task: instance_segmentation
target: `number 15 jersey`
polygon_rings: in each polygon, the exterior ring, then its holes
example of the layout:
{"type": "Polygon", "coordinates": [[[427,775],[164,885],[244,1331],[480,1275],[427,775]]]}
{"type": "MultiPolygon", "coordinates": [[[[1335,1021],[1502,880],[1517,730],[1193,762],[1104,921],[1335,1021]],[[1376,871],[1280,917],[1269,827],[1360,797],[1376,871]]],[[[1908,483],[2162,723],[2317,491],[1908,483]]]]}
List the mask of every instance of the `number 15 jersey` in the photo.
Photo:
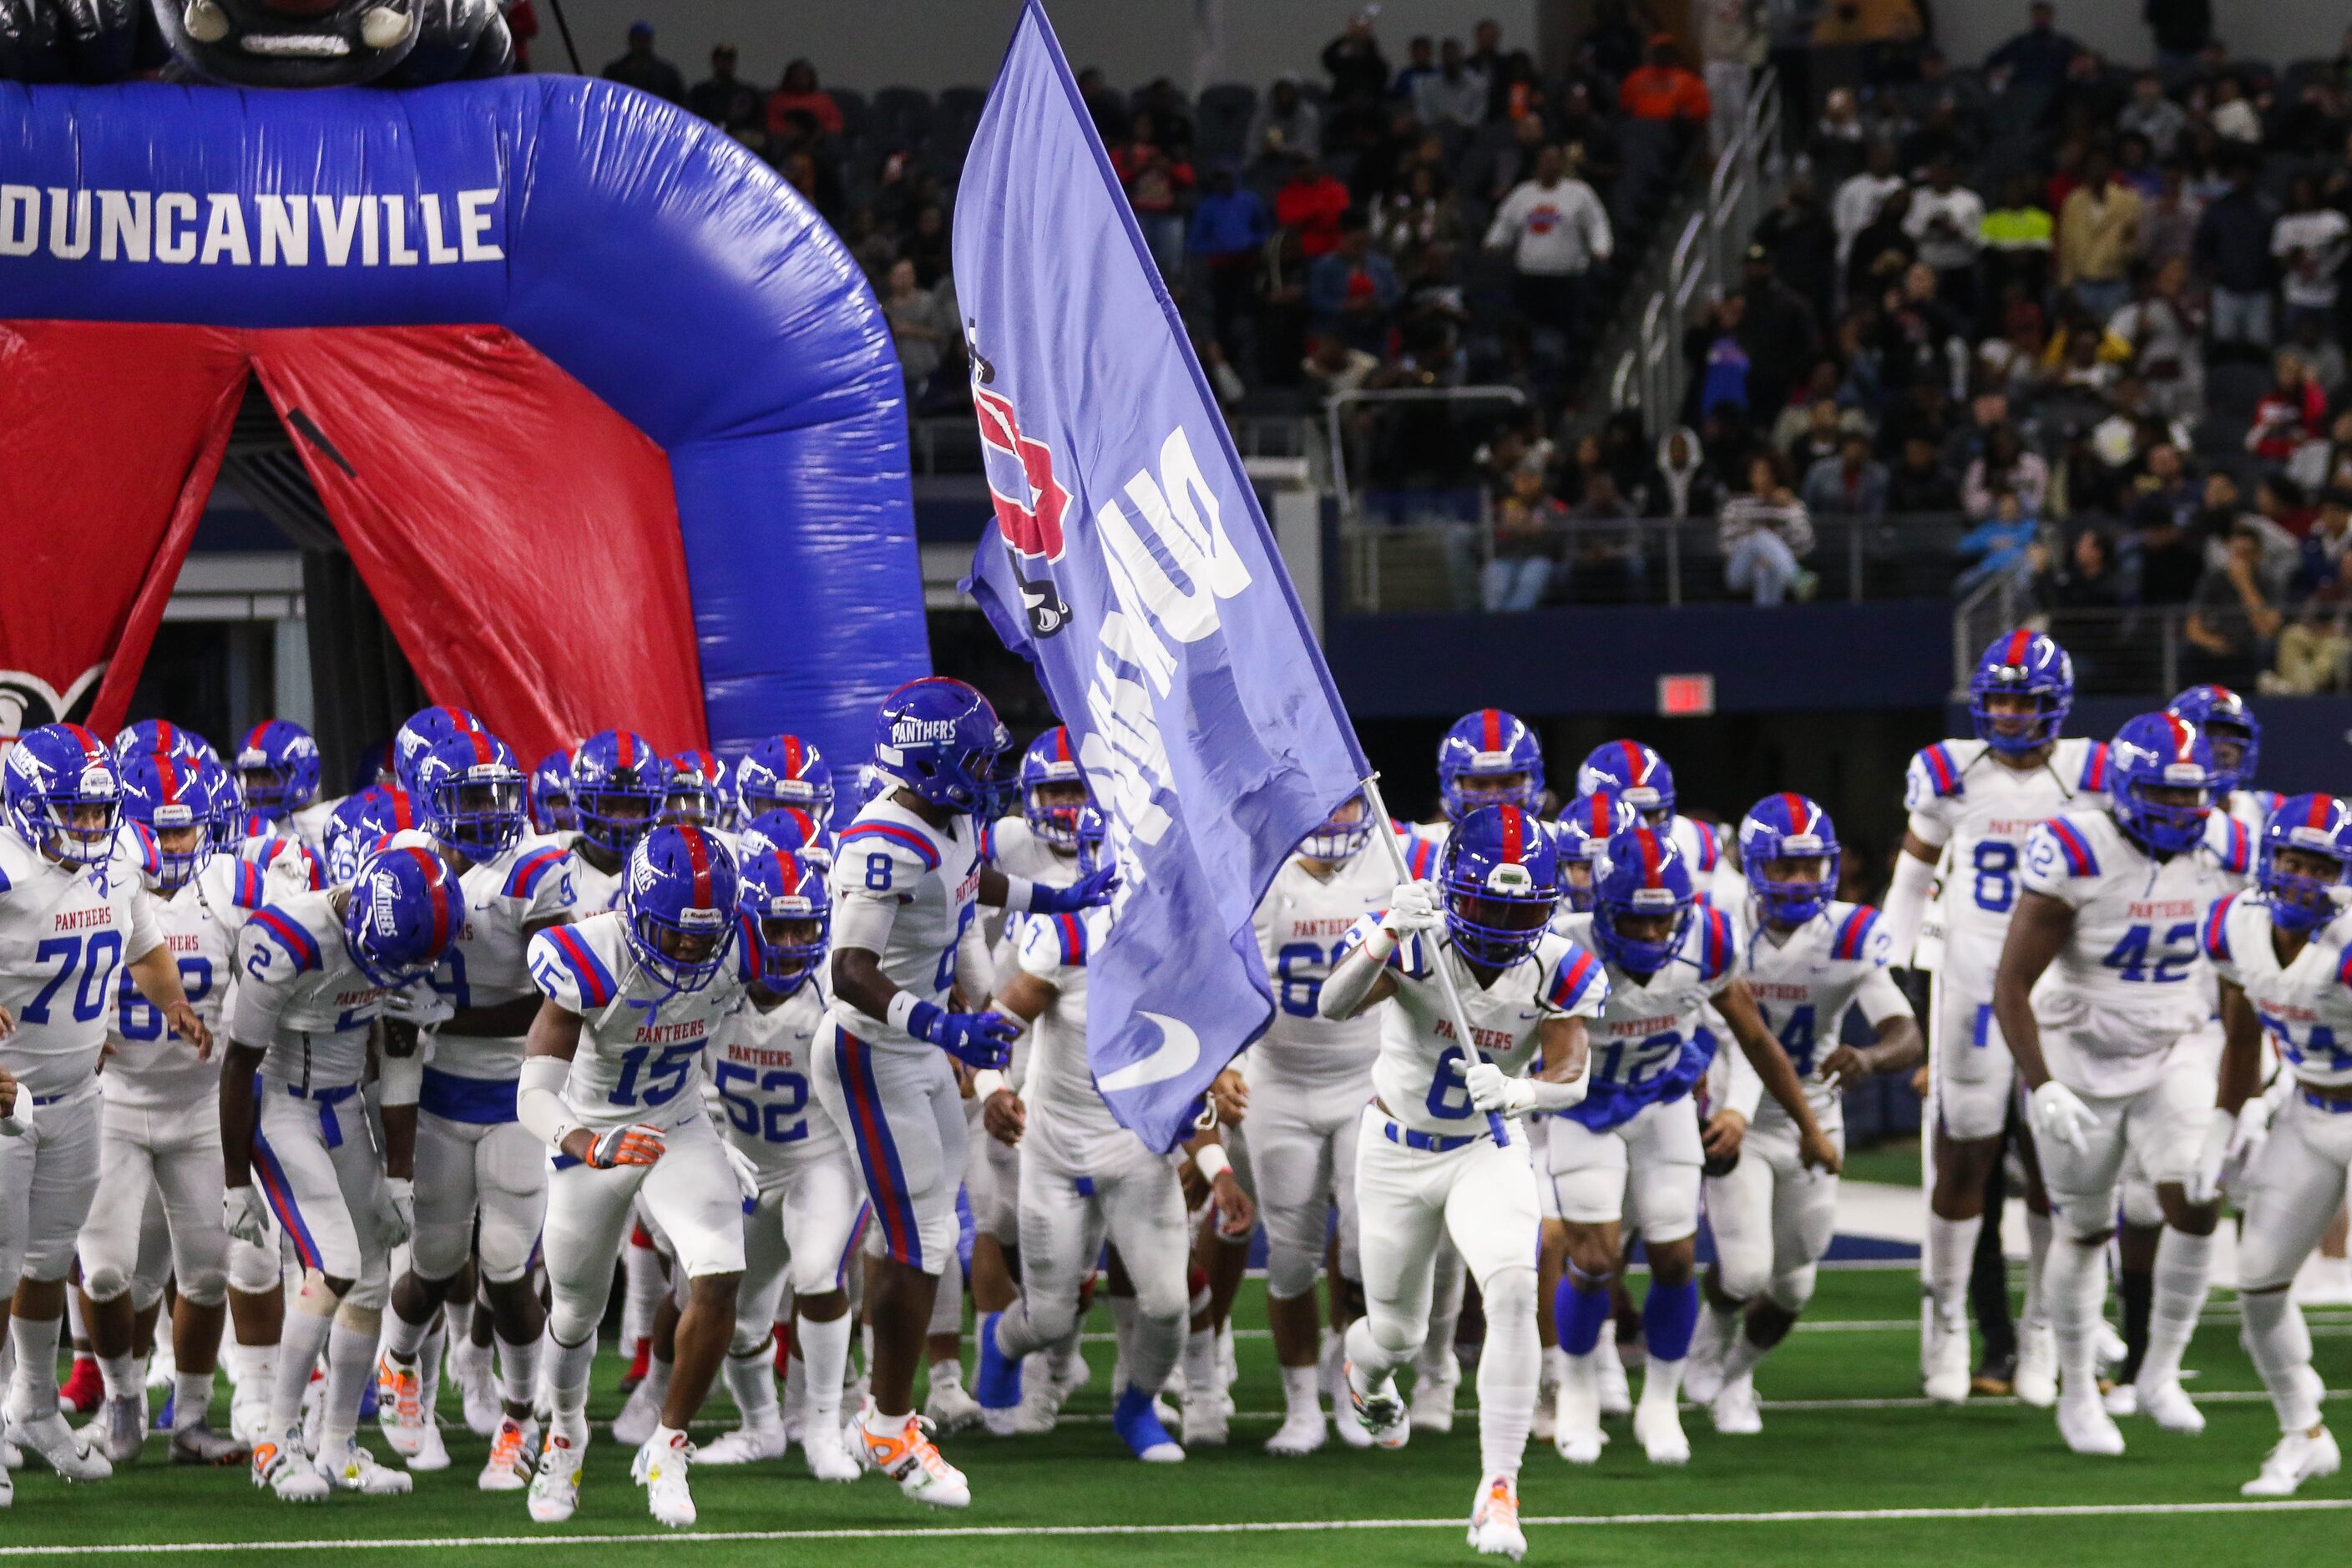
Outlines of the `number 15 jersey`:
{"type": "Polygon", "coordinates": [[[562,1098],[581,1124],[599,1131],[646,1121],[663,1128],[677,1126],[680,1112],[701,1114],[708,1055],[722,1021],[734,1010],[757,971],[756,945],[741,928],[719,972],[698,992],[673,992],[648,975],[628,951],[625,912],[610,910],[573,924],[558,925],[533,935],[527,949],[530,978],[541,994],[583,1020],[562,1098]]]}
{"type": "MultiPolygon", "coordinates": [[[[1942,851],[1943,978],[1964,995],[1989,998],[2009,921],[2021,886],[2021,863],[2027,837],[2038,823],[2067,810],[2095,810],[2105,804],[2106,749],[2102,742],[2062,737],[2041,765],[2022,771],[2005,765],[1981,740],[1950,740],[1925,748],[1912,758],[1905,786],[1910,834],[1942,851]]],[[[1912,954],[1895,953],[1892,962],[1907,963],[1912,954]]]]}

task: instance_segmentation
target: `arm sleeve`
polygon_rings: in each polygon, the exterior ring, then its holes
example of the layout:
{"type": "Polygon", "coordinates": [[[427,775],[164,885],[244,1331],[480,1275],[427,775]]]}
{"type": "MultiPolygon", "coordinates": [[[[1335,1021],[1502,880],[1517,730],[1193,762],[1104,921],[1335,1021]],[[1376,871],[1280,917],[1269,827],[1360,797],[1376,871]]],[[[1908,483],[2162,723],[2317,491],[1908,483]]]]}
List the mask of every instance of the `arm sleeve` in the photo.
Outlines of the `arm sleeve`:
{"type": "Polygon", "coordinates": [[[569,1076],[570,1063],[553,1056],[527,1057],[520,1070],[516,1105],[518,1121],[551,1149],[559,1147],[562,1139],[575,1124],[562,1098],[562,1091],[569,1076]]]}
{"type": "Polygon", "coordinates": [[[1935,867],[1906,852],[1898,852],[1879,927],[1888,942],[1888,963],[1910,965],[1933,889],[1935,867]]]}

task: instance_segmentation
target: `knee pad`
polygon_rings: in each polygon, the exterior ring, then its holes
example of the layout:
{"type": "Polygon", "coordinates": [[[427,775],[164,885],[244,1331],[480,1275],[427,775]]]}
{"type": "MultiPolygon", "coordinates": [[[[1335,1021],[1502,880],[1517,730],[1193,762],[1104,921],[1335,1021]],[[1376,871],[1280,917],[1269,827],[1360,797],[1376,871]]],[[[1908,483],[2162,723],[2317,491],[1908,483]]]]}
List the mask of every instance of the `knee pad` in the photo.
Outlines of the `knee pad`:
{"type": "Polygon", "coordinates": [[[1269,1297],[1283,1300],[1293,1300],[1311,1293],[1322,1259],[1320,1252],[1307,1252],[1270,1235],[1266,1269],[1266,1287],[1269,1297]]]}
{"type": "Polygon", "coordinates": [[[410,1241],[410,1269],[422,1279],[445,1282],[462,1271],[471,1250],[471,1224],[458,1225],[432,1224],[418,1226],[410,1241]]]}
{"type": "Polygon", "coordinates": [[[2164,1223],[2165,1215],[2153,1182],[2134,1176],[2125,1184],[2122,1195],[2121,1211],[2125,1223],[2137,1228],[2152,1228],[2164,1223]]]}
{"type": "Polygon", "coordinates": [[[1535,1268],[1515,1267],[1499,1270],[1479,1285],[1484,1311],[1490,1325],[1499,1321],[1513,1321],[1522,1316],[1531,1322],[1536,1309],[1538,1279],[1535,1268]]]}
{"type": "Polygon", "coordinates": [[[1808,1264],[1775,1275],[1767,1288],[1769,1298],[1774,1304],[1791,1315],[1800,1314],[1809,1303],[1815,1290],[1817,1279],[1817,1265],[1808,1264]]]}
{"type": "Polygon", "coordinates": [[[210,1309],[221,1306],[226,1299],[228,1277],[226,1269],[207,1268],[179,1279],[178,1286],[181,1298],[199,1308],[210,1309]]]}
{"type": "MultiPolygon", "coordinates": [[[[82,1285],[83,1291],[95,1302],[110,1301],[121,1296],[131,1288],[132,1281],[130,1273],[118,1263],[109,1261],[93,1268],[85,1268],[82,1285]]],[[[160,1295],[160,1283],[154,1292],[160,1295]]]]}
{"type": "Polygon", "coordinates": [[[730,1355],[738,1359],[751,1358],[765,1350],[773,1336],[773,1324],[748,1324],[739,1320],[730,1346],[730,1355]]]}
{"type": "Polygon", "coordinates": [[[230,1287],[247,1295],[264,1295],[281,1290],[283,1286],[282,1268],[277,1256],[269,1250],[233,1238],[230,1244],[227,1274],[230,1287]]]}
{"type": "Polygon", "coordinates": [[[1425,1325],[1407,1334],[1404,1324],[1393,1321],[1384,1321],[1381,1315],[1375,1314],[1367,1319],[1364,1326],[1375,1343],[1385,1352],[1402,1362],[1411,1360],[1419,1353],[1426,1336],[1425,1325]]]}

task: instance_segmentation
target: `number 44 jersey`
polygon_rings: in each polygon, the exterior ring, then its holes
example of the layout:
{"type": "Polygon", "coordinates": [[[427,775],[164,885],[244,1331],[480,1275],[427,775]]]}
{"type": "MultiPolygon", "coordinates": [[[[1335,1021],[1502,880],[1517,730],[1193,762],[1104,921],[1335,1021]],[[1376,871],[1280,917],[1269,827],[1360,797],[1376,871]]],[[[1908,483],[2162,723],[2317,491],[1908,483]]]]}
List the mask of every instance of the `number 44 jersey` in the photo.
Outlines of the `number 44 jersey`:
{"type": "Polygon", "coordinates": [[[698,992],[675,992],[646,974],[628,952],[625,912],[612,910],[539,932],[528,945],[531,980],[546,997],[583,1019],[564,1095],[567,1106],[583,1126],[601,1130],[642,1121],[673,1127],[683,1111],[701,1112],[706,1055],[724,1018],[736,1007],[754,973],[755,950],[740,932],[720,972],[698,992]]]}
{"type": "MultiPolygon", "coordinates": [[[[1983,741],[1950,740],[1923,749],[1912,758],[1905,783],[1909,831],[1925,844],[1942,848],[1944,977],[1965,995],[1987,999],[2020,885],[2020,867],[2028,836],[2040,822],[2068,810],[2094,810],[2105,804],[2106,750],[2102,742],[2080,738],[2058,739],[2042,765],[2024,771],[2007,766],[1983,741]]],[[[1891,961],[1907,963],[1912,954],[1895,953],[1891,961]]]]}

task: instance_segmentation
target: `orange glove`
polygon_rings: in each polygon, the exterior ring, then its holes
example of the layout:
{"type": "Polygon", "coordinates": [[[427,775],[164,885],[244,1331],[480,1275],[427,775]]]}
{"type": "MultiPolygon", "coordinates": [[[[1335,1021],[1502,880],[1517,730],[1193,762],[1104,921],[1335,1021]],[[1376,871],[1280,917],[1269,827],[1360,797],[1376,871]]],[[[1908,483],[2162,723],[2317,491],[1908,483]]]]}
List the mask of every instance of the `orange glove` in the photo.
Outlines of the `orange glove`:
{"type": "Polygon", "coordinates": [[[625,1166],[653,1165],[666,1151],[666,1136],[660,1130],[646,1124],[635,1124],[605,1131],[597,1137],[588,1152],[585,1162],[592,1168],[604,1170],[625,1166]]]}

